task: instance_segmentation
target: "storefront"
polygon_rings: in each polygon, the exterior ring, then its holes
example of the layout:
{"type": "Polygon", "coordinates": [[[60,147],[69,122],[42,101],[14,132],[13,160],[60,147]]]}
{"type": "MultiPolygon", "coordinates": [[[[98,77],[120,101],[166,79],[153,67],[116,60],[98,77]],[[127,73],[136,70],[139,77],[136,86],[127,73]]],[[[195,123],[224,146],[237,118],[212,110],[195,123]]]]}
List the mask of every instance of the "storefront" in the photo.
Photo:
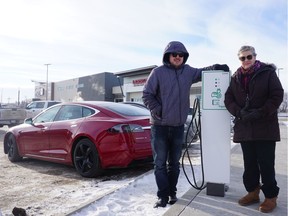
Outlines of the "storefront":
{"type": "MultiPolygon", "coordinates": [[[[144,84],[145,84],[150,73],[156,66],[157,65],[153,65],[151,66],[129,70],[121,72],[113,73],[117,76],[123,78],[123,83],[124,84],[119,87],[114,87],[112,91],[115,96],[117,102],[123,101],[126,102],[130,102],[143,103],[142,99],[143,91],[144,84]]],[[[201,82],[194,84],[193,85],[190,91],[190,101],[192,107],[193,103],[193,102],[196,97],[201,95],[201,82]]]]}
{"type": "Polygon", "coordinates": [[[143,103],[142,100],[142,94],[144,85],[150,73],[153,69],[154,68],[158,66],[154,65],[151,65],[153,66],[149,66],[141,68],[114,73],[117,76],[122,78],[123,80],[123,85],[122,85],[120,90],[121,94],[119,94],[119,88],[115,87],[114,86],[113,91],[112,91],[114,95],[118,95],[116,97],[118,101],[121,101],[120,97],[121,99],[122,97],[122,101],[126,102],[127,101],[139,103],[143,103]]]}

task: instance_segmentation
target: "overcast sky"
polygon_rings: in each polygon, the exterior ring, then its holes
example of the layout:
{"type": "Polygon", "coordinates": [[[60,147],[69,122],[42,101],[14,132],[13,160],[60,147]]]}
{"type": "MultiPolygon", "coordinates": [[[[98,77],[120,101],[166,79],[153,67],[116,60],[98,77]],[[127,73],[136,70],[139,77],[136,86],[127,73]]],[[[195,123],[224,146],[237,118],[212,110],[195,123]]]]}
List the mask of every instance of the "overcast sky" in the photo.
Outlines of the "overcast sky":
{"type": "Polygon", "coordinates": [[[279,69],[280,77],[283,84],[287,85],[287,0],[201,0],[197,1],[183,0],[69,0],[0,0],[0,83],[1,103],[16,102],[19,88],[21,101],[34,97],[34,83],[30,80],[45,81],[47,68],[44,64],[51,64],[48,68],[49,74],[48,79],[50,83],[103,72],[116,72],[154,65],[162,65],[162,52],[169,41],[176,40],[183,42],[190,54],[187,63],[194,67],[202,67],[217,63],[227,63],[233,72],[240,66],[237,56],[237,52],[240,46],[247,44],[255,47],[258,59],[264,62],[274,63],[279,69]]]}

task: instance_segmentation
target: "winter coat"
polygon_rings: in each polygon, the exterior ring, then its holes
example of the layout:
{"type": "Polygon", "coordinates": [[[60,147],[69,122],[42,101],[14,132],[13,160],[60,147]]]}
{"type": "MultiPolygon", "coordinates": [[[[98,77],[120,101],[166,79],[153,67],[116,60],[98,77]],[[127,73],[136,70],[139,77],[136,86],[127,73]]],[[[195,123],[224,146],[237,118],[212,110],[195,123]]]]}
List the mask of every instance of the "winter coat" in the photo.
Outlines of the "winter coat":
{"type": "Polygon", "coordinates": [[[229,112],[235,117],[234,133],[233,142],[254,141],[259,141],[263,140],[270,141],[280,141],[280,132],[277,111],[283,99],[284,90],[283,89],[279,79],[276,74],[276,69],[274,65],[262,63],[260,68],[255,71],[249,83],[248,89],[247,93],[241,84],[240,77],[240,70],[233,74],[231,78],[230,84],[225,94],[225,98],[224,103],[229,112]],[[240,110],[245,107],[246,99],[250,109],[257,109],[260,111],[261,117],[251,121],[244,121],[241,119],[240,110]]]}
{"type": "Polygon", "coordinates": [[[151,71],[143,90],[143,96],[142,98],[144,103],[149,109],[151,113],[151,124],[170,126],[180,126],[184,124],[187,118],[190,106],[190,89],[192,84],[201,81],[202,70],[212,70],[213,66],[197,69],[185,64],[188,58],[189,54],[183,44],[176,41],[174,41],[169,43],[164,52],[163,57],[163,65],[155,68],[151,71]],[[169,56],[172,52],[184,53],[183,62],[182,66],[176,69],[170,65],[169,56]]]}

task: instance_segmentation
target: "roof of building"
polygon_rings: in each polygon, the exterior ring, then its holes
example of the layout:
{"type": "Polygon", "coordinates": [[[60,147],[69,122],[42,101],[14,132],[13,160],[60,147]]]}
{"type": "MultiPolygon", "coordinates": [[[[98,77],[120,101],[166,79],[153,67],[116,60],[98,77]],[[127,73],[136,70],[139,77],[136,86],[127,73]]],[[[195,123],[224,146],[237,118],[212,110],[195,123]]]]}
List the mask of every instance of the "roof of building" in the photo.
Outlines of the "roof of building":
{"type": "Polygon", "coordinates": [[[140,68],[133,69],[124,71],[116,72],[115,71],[114,75],[122,77],[131,76],[132,74],[135,75],[145,74],[150,73],[152,69],[153,69],[158,66],[156,65],[150,65],[152,66],[148,66],[140,68]]]}

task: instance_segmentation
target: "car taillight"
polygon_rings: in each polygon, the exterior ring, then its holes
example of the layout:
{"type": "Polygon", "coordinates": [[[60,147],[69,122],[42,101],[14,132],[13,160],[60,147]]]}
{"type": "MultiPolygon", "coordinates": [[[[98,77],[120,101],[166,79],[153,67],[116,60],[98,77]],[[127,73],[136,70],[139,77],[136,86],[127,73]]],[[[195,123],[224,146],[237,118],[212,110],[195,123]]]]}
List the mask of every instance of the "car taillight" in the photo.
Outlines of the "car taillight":
{"type": "Polygon", "coordinates": [[[134,124],[118,124],[120,125],[116,125],[111,128],[108,129],[109,132],[114,133],[131,133],[144,132],[144,128],[140,125],[134,124]]]}

